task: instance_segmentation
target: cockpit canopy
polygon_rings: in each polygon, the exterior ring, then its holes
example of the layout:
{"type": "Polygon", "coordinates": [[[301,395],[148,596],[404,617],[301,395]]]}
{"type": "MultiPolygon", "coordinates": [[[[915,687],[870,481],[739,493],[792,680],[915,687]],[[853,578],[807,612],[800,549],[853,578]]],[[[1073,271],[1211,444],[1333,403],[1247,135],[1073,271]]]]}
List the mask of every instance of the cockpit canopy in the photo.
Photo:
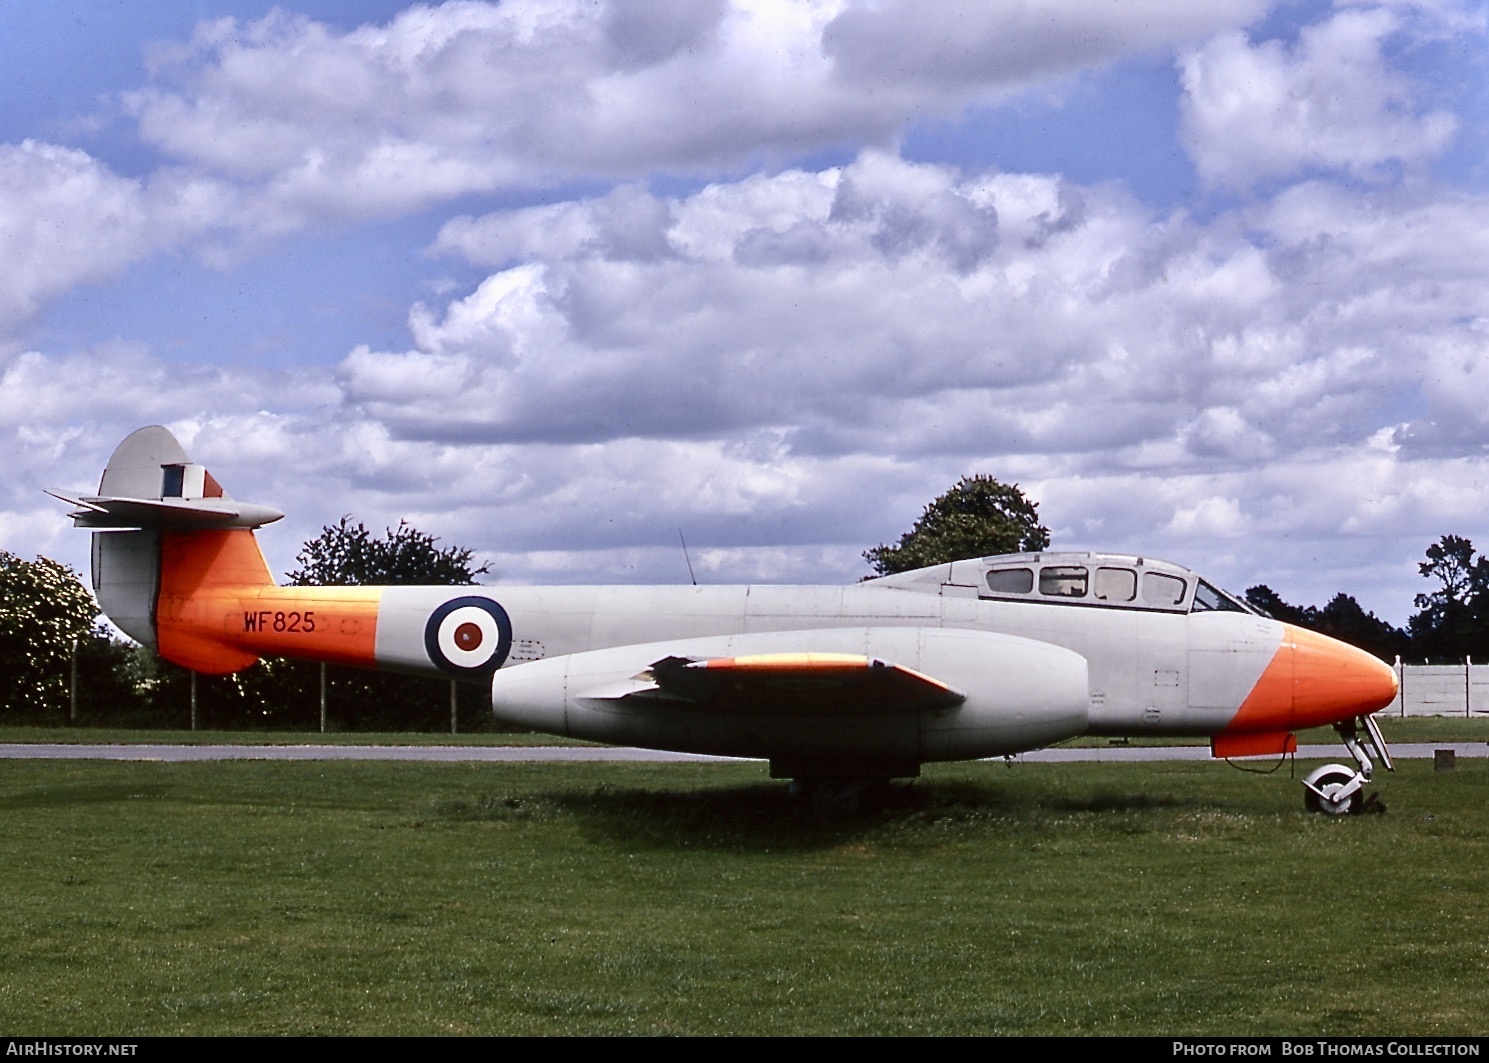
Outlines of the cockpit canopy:
{"type": "Polygon", "coordinates": [[[1240,599],[1216,587],[1182,566],[1153,558],[1104,553],[1043,551],[964,560],[884,577],[871,581],[882,585],[927,590],[988,600],[1026,601],[1181,613],[1214,611],[1255,612],[1240,599]]]}

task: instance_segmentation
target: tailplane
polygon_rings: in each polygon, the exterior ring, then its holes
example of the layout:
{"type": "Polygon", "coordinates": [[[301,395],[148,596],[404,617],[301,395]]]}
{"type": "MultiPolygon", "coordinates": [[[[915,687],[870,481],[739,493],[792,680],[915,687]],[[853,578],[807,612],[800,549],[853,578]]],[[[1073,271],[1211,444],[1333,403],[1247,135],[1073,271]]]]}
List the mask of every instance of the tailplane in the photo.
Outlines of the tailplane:
{"type": "Polygon", "coordinates": [[[76,496],[54,491],[48,493],[79,508],[70,513],[78,527],[94,529],[253,529],[283,518],[278,509],[232,500],[203,466],[192,463],[174,436],[160,425],[138,429],[118,445],[105,468],[97,496],[76,496]]]}
{"type": "Polygon", "coordinates": [[[283,517],[276,509],[232,500],[203,466],[192,463],[175,437],[164,427],[152,426],[135,431],[117,446],[105,469],[96,496],[48,492],[76,507],[71,514],[76,526],[94,530],[91,558],[93,588],[104,614],[126,634],[174,661],[211,674],[238,670],[255,662],[257,655],[193,635],[189,603],[201,590],[273,587],[273,581],[252,530],[283,517]]]}
{"type": "Polygon", "coordinates": [[[192,462],[168,430],[154,425],[134,432],[120,444],[108,462],[97,495],[49,492],[72,505],[75,524],[93,531],[92,580],[100,606],[118,627],[171,662],[205,674],[221,675],[242,670],[264,657],[280,657],[457,679],[485,677],[504,664],[512,647],[510,622],[500,603],[470,587],[277,586],[255,538],[254,529],[282,518],[277,510],[232,499],[206,469],[192,462]]]}

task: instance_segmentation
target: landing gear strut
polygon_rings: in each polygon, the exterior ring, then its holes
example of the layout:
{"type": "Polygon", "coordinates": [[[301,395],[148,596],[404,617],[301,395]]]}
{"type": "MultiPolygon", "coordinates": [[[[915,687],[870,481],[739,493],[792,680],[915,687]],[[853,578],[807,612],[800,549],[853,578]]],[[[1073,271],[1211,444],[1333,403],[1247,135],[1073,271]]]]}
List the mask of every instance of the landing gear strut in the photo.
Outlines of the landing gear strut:
{"type": "Polygon", "coordinates": [[[1384,739],[1373,716],[1367,715],[1334,724],[1346,748],[1353,756],[1358,767],[1354,769],[1342,764],[1326,764],[1314,770],[1303,781],[1305,806],[1309,811],[1337,815],[1361,812],[1368,803],[1363,787],[1371,781],[1373,767],[1372,756],[1389,771],[1394,770],[1384,739]],[[1363,726],[1365,733],[1363,743],[1358,732],[1363,726]]]}

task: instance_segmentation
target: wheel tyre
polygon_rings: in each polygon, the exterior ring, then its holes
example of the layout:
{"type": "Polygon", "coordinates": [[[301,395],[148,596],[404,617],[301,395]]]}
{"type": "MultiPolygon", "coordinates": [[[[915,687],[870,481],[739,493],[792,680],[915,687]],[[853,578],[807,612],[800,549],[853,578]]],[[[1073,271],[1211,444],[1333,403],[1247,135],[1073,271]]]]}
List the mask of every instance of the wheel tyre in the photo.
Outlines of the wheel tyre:
{"type": "Polygon", "coordinates": [[[1330,772],[1318,778],[1315,782],[1318,793],[1310,788],[1305,788],[1305,806],[1308,811],[1334,815],[1341,815],[1358,813],[1363,803],[1363,792],[1358,789],[1353,793],[1335,800],[1332,796],[1345,789],[1353,779],[1353,774],[1345,772],[1330,772]]]}

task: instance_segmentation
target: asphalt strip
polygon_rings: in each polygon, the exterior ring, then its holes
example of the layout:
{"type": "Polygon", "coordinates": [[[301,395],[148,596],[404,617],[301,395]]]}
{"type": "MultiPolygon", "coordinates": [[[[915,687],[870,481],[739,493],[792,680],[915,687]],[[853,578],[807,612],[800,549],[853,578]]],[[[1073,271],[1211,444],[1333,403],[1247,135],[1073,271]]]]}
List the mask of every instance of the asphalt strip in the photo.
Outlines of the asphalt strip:
{"type": "MultiPolygon", "coordinates": [[[[740,759],[621,747],[587,746],[497,746],[287,745],[39,744],[0,744],[0,759],[38,759],[184,762],[232,760],[502,762],[679,762],[724,763],[740,759]]],[[[1143,762],[1211,759],[1208,746],[1143,747],[1111,746],[1091,748],[1054,748],[1032,751],[1009,758],[1014,762],[1143,762]]],[[[1433,759],[1439,750],[1452,750],[1457,758],[1489,758],[1489,742],[1406,743],[1389,746],[1393,759],[1433,759]]],[[[1338,760],[1349,756],[1339,745],[1301,745],[1296,756],[1302,759],[1338,760]]]]}

